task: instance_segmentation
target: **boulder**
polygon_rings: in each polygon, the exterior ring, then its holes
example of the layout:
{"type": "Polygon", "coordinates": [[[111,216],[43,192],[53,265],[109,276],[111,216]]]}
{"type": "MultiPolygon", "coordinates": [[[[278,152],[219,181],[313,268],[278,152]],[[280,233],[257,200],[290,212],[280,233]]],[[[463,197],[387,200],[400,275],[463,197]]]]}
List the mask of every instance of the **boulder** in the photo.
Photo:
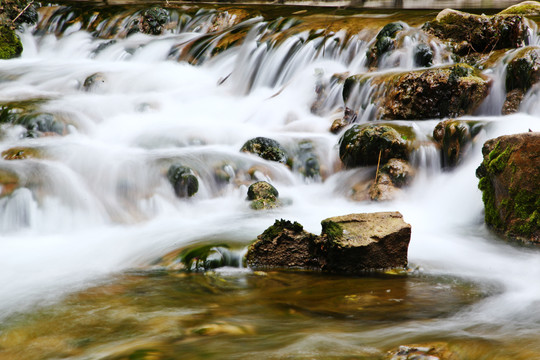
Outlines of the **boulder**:
{"type": "Polygon", "coordinates": [[[390,159],[385,165],[381,167],[375,180],[369,189],[369,196],[371,200],[377,201],[394,200],[401,192],[401,188],[409,184],[414,176],[415,171],[408,162],[400,159],[390,159]]]}
{"type": "Polygon", "coordinates": [[[509,7],[503,10],[498,14],[503,15],[514,15],[535,16],[540,16],[540,2],[536,1],[525,1],[518,4],[509,7]]]}
{"type": "Polygon", "coordinates": [[[242,147],[239,151],[252,153],[266,160],[279,162],[286,163],[287,159],[286,153],[285,151],[278,142],[272,139],[264,137],[257,137],[247,141],[242,147]]]}
{"type": "Polygon", "coordinates": [[[263,181],[259,181],[249,186],[247,194],[247,198],[252,201],[251,206],[252,209],[257,210],[274,208],[279,206],[278,199],[279,194],[276,188],[267,182],[263,181]]]}
{"type": "Polygon", "coordinates": [[[488,95],[491,82],[476,69],[466,64],[455,64],[455,65],[412,71],[382,74],[368,74],[350,76],[345,82],[343,90],[343,97],[346,105],[361,102],[363,107],[370,103],[374,105],[376,110],[374,115],[375,119],[398,120],[412,120],[439,119],[473,114],[477,108],[488,95]],[[366,86],[372,86],[368,100],[356,98],[363,92],[356,90],[366,86]]]}
{"type": "Polygon", "coordinates": [[[450,9],[445,9],[439,13],[434,21],[427,22],[423,25],[422,29],[426,32],[433,35],[442,40],[450,42],[455,52],[459,55],[465,55],[472,52],[487,53],[499,49],[516,48],[526,45],[528,28],[523,17],[519,15],[497,15],[491,16],[471,14],[450,9]]]}
{"type": "Polygon", "coordinates": [[[167,177],[171,185],[173,186],[176,196],[180,198],[190,197],[194,195],[198,192],[199,187],[199,183],[197,178],[192,169],[181,164],[174,164],[169,167],[167,173],[167,177]]]}
{"type": "Polygon", "coordinates": [[[354,214],[326,219],[322,221],[322,232],[320,236],[306,232],[300,224],[284,220],[277,221],[262,234],[250,245],[246,256],[248,265],[253,268],[314,269],[338,273],[360,273],[372,270],[391,268],[401,268],[407,266],[407,254],[411,231],[410,225],[404,222],[401,214],[397,212],[383,212],[367,214],[354,214]]]}
{"type": "Polygon", "coordinates": [[[344,133],[340,140],[339,155],[342,162],[347,168],[351,168],[359,166],[376,165],[379,163],[379,153],[380,155],[380,163],[383,164],[392,158],[407,159],[410,151],[408,141],[404,139],[406,136],[402,134],[394,127],[390,125],[368,125],[354,125],[344,133]]]}
{"type": "Polygon", "coordinates": [[[433,137],[441,149],[441,164],[443,168],[450,168],[454,167],[461,162],[470,148],[473,139],[483,127],[483,123],[476,121],[450,119],[438,123],[435,127],[433,133],[433,137]]]}
{"type": "Polygon", "coordinates": [[[507,92],[518,88],[526,91],[534,84],[540,80],[540,48],[535,46],[536,47],[526,47],[518,51],[510,61],[507,66],[505,83],[507,92]]]}
{"type": "Polygon", "coordinates": [[[257,240],[249,246],[246,257],[247,263],[250,267],[257,268],[319,268],[319,262],[316,256],[316,236],[304,230],[302,226],[296,222],[292,223],[284,219],[276,220],[274,224],[258,236],[257,240]]]}
{"type": "Polygon", "coordinates": [[[322,221],[322,233],[319,241],[324,258],[321,259],[321,268],[326,271],[345,273],[356,273],[369,270],[402,267],[406,267],[408,262],[407,255],[411,232],[411,226],[403,221],[402,215],[398,212],[378,212],[380,213],[354,214],[329,218],[322,221]]]}
{"type": "Polygon", "coordinates": [[[504,136],[489,140],[484,145],[482,150],[483,161],[476,171],[476,175],[480,179],[478,186],[482,193],[485,211],[485,222],[490,227],[507,238],[533,244],[540,245],[540,132],[530,132],[520,134],[504,136]]]}
{"type": "Polygon", "coordinates": [[[15,31],[4,25],[0,25],[0,59],[9,59],[19,57],[23,51],[23,47],[21,42],[15,31]]]}

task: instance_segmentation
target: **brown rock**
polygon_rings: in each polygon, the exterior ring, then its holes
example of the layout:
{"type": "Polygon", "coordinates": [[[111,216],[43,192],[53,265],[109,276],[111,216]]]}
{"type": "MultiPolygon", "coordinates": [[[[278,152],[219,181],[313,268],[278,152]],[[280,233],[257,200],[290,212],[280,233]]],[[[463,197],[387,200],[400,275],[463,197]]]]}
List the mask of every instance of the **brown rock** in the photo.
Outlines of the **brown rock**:
{"type": "Polygon", "coordinates": [[[478,187],[482,190],[485,210],[485,220],[486,224],[509,239],[540,245],[540,132],[529,132],[520,134],[499,137],[488,141],[484,145],[482,151],[484,157],[482,163],[476,171],[476,175],[480,179],[478,187]]]}
{"type": "Polygon", "coordinates": [[[519,88],[517,88],[507,93],[505,101],[503,105],[502,112],[503,115],[508,115],[516,113],[519,111],[520,106],[525,94],[523,90],[519,88]]]}
{"type": "Polygon", "coordinates": [[[460,120],[450,119],[438,123],[434,129],[433,133],[433,137],[441,149],[441,163],[443,167],[451,168],[459,164],[469,149],[473,139],[478,133],[482,127],[483,123],[476,121],[460,120]]]}

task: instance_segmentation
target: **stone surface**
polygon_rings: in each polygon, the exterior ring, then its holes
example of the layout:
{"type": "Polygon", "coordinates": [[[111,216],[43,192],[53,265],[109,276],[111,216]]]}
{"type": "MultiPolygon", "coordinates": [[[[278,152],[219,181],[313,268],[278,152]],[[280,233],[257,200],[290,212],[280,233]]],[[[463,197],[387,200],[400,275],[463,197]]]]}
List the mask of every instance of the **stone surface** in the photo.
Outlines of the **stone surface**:
{"type": "Polygon", "coordinates": [[[540,245],[540,132],[530,132],[515,135],[503,136],[489,140],[484,145],[482,150],[483,161],[476,171],[476,175],[480,180],[478,186],[482,193],[485,210],[485,221],[487,225],[507,238],[529,243],[540,245]]]}
{"type": "Polygon", "coordinates": [[[292,223],[284,219],[276,220],[274,224],[263,232],[254,243],[249,246],[246,257],[248,266],[256,268],[319,268],[319,263],[316,255],[315,242],[316,236],[303,230],[303,226],[296,222],[292,223]]]}
{"type": "Polygon", "coordinates": [[[525,1],[518,4],[509,7],[499,13],[503,15],[511,15],[511,14],[515,15],[536,16],[540,16],[540,2],[536,1],[525,1]]]}
{"type": "Polygon", "coordinates": [[[375,180],[369,189],[369,196],[372,201],[380,201],[393,200],[402,192],[401,188],[409,184],[414,176],[415,171],[408,162],[400,159],[390,159],[385,165],[381,167],[375,180]]]}
{"type": "Polygon", "coordinates": [[[368,270],[401,267],[407,266],[407,255],[411,232],[411,226],[403,221],[403,216],[398,212],[378,212],[380,213],[357,214],[328,218],[322,221],[322,233],[320,239],[322,251],[325,255],[321,262],[321,268],[328,271],[344,273],[355,273],[368,270]]]}
{"type": "Polygon", "coordinates": [[[266,160],[279,162],[284,163],[288,160],[285,151],[278,142],[272,139],[264,137],[257,137],[247,141],[242,147],[239,151],[252,153],[266,160]]]}
{"type": "Polygon", "coordinates": [[[394,49],[395,47],[395,40],[396,34],[404,29],[407,25],[403,23],[399,22],[394,22],[385,25],[379,32],[376,37],[374,44],[370,47],[366,54],[367,58],[367,62],[368,66],[377,66],[380,59],[384,54],[394,49]]]}
{"type": "Polygon", "coordinates": [[[523,17],[519,15],[497,15],[491,16],[471,14],[450,9],[445,9],[438,14],[435,20],[424,24],[423,30],[441,39],[451,43],[456,53],[460,55],[465,55],[472,52],[485,53],[498,49],[515,48],[520,47],[525,45],[527,40],[527,27],[523,17]]]}
{"type": "Polygon", "coordinates": [[[188,167],[184,166],[180,164],[174,164],[169,167],[167,173],[167,177],[171,185],[173,186],[176,196],[180,198],[190,197],[194,195],[198,192],[199,186],[199,182],[192,169],[188,167]]]}
{"type": "Polygon", "coordinates": [[[0,59],[9,59],[17,57],[21,55],[23,49],[22,44],[19,38],[15,33],[15,31],[4,25],[0,25],[0,59]]]}
{"type": "Polygon", "coordinates": [[[252,201],[251,208],[255,210],[269,209],[279,206],[278,199],[279,194],[276,188],[269,183],[265,181],[259,181],[249,186],[247,194],[247,198],[252,201]]]}
{"type": "Polygon", "coordinates": [[[534,84],[540,80],[540,48],[535,46],[536,47],[526,47],[519,50],[509,62],[507,66],[505,83],[507,92],[509,92],[515,89],[521,89],[526,91],[534,84]]]}

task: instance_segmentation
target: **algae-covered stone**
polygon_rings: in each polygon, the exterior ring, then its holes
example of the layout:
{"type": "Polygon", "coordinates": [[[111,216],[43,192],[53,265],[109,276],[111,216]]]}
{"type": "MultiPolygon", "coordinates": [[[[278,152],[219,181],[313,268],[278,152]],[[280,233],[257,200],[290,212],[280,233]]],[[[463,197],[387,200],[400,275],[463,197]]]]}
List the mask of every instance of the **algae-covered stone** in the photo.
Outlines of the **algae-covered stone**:
{"type": "Polygon", "coordinates": [[[284,163],[286,163],[287,159],[286,153],[285,151],[278,142],[272,139],[264,137],[257,137],[247,141],[242,147],[239,151],[253,153],[266,160],[274,161],[284,163]]]}
{"type": "Polygon", "coordinates": [[[409,155],[409,146],[403,135],[393,127],[386,125],[354,125],[346,131],[340,140],[339,156],[344,165],[349,168],[367,165],[377,165],[380,156],[380,163],[384,164],[391,158],[407,159],[409,155]]]}
{"type": "Polygon", "coordinates": [[[322,221],[322,231],[320,239],[321,249],[325,255],[321,262],[322,269],[334,272],[356,273],[368,270],[401,267],[407,266],[407,255],[411,232],[411,226],[403,221],[402,215],[398,212],[378,212],[380,213],[354,214],[329,218],[322,221]]]}
{"type": "Polygon", "coordinates": [[[267,182],[263,181],[259,181],[249,186],[247,194],[247,198],[252,201],[251,206],[253,209],[257,210],[273,208],[279,206],[278,199],[279,194],[276,188],[267,182]]]}
{"type": "Polygon", "coordinates": [[[259,235],[256,241],[249,246],[246,257],[248,266],[255,268],[318,268],[319,264],[316,255],[315,235],[307,232],[303,228],[299,223],[287,221],[288,220],[276,220],[274,224],[259,235]]]}
{"type": "Polygon", "coordinates": [[[526,45],[528,28],[523,17],[519,15],[497,15],[491,16],[471,14],[450,9],[445,9],[439,13],[434,21],[426,22],[422,28],[426,32],[435,36],[442,40],[449,41],[453,46],[455,51],[460,55],[465,55],[471,52],[475,52],[484,53],[499,49],[514,48],[520,47],[526,45]]]}
{"type": "Polygon", "coordinates": [[[509,7],[501,11],[499,14],[504,15],[514,15],[535,16],[540,16],[540,2],[536,1],[525,1],[518,4],[509,7]]]}
{"type": "Polygon", "coordinates": [[[463,158],[469,149],[473,139],[483,127],[483,123],[477,121],[473,121],[449,119],[438,123],[434,129],[433,136],[435,140],[441,148],[441,163],[443,167],[453,167],[463,160],[463,158]]]}
{"type": "Polygon", "coordinates": [[[180,198],[190,197],[194,195],[198,192],[199,187],[199,183],[197,178],[192,169],[181,164],[174,164],[169,167],[167,173],[167,177],[174,189],[176,196],[180,198]]]}
{"type": "Polygon", "coordinates": [[[15,31],[4,25],[0,25],[0,59],[9,59],[19,57],[23,51],[23,47],[21,42],[15,31]]]}
{"type": "Polygon", "coordinates": [[[482,150],[483,161],[476,171],[476,175],[480,179],[478,186],[482,193],[485,211],[485,223],[499,233],[510,239],[514,239],[524,242],[540,245],[540,132],[529,132],[520,134],[504,136],[489,140],[484,145],[482,150]]]}

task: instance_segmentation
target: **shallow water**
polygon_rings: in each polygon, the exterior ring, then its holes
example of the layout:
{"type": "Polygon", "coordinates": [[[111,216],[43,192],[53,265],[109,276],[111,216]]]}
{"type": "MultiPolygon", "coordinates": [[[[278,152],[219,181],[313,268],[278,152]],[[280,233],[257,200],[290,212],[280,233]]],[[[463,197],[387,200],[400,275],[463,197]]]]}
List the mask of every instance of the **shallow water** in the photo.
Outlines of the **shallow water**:
{"type": "MultiPolygon", "coordinates": [[[[294,32],[294,21],[266,21],[261,17],[236,25],[235,31],[246,34],[245,42],[218,53],[189,53],[193,40],[207,34],[214,13],[190,14],[185,22],[158,37],[109,33],[103,38],[92,36],[75,20],[58,32],[50,13],[54,8],[42,10],[39,31],[29,28],[21,35],[25,49],[22,58],[0,62],[0,102],[53,115],[63,125],[62,134],[29,138],[23,126],[0,125],[0,152],[15,147],[35,149],[38,155],[22,160],[0,160],[0,171],[17,174],[21,187],[0,200],[0,359],[80,358],[85,359],[197,359],[201,358],[336,359],[376,359],[401,344],[444,341],[465,359],[540,359],[537,335],[540,328],[540,255],[537,250],[513,246],[498,239],[483,224],[483,206],[474,173],[481,160],[481,146],[486,139],[538,128],[538,96],[531,91],[520,114],[500,117],[501,100],[495,92],[488,100],[491,106],[468,118],[488,121],[465,161],[453,171],[441,171],[437,149],[424,146],[414,155],[420,171],[401,199],[382,203],[351,201],[351,186],[359,179],[371,176],[376,169],[341,170],[337,153],[338,136],[327,131],[343,106],[339,89],[328,87],[329,97],[316,113],[312,111],[317,85],[330,84],[333,73],[366,71],[362,59],[371,38],[368,32],[315,36],[305,31],[294,32]],[[373,274],[357,277],[291,272],[254,273],[248,269],[224,268],[207,274],[158,269],[150,264],[174,249],[208,242],[229,243],[241,249],[279,218],[300,222],[309,232],[320,233],[320,220],[345,213],[399,210],[413,229],[409,251],[410,273],[396,276],[373,274]],[[244,141],[257,136],[273,137],[292,153],[304,139],[313,143],[321,165],[321,179],[309,179],[283,165],[238,152],[244,141]],[[165,176],[168,166],[176,161],[192,167],[200,179],[200,191],[191,199],[177,199],[165,176]],[[256,179],[268,179],[277,187],[286,206],[266,211],[252,211],[246,199],[247,186],[256,179]],[[85,90],[85,78],[98,72],[103,80],[85,90]],[[215,175],[215,169],[225,169],[233,178],[224,181],[215,175]],[[281,31],[288,31],[286,39],[275,38],[281,31]]],[[[427,140],[438,119],[406,123],[427,140]]],[[[411,68],[407,52],[396,54],[402,68],[411,68]]],[[[441,57],[439,65],[451,61],[441,57]]]]}

